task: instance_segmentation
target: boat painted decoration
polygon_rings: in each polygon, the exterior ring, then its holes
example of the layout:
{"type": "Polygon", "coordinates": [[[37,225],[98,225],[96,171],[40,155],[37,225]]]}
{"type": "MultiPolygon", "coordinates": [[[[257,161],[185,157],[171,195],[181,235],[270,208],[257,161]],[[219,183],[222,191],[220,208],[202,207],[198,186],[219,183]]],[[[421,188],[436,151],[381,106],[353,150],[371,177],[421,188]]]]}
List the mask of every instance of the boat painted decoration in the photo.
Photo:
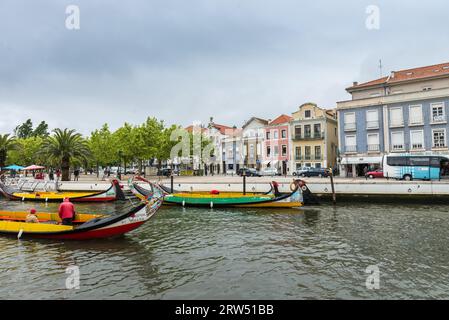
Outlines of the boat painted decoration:
{"type": "Polygon", "coordinates": [[[162,204],[163,200],[163,194],[156,196],[152,195],[149,199],[123,213],[102,216],[91,219],[77,226],[69,226],[52,223],[29,223],[0,218],[0,234],[12,236],[16,236],[19,238],[35,238],[65,240],[84,240],[115,237],[120,236],[139,227],[153,216],[158,210],[162,204]]]}
{"type": "Polygon", "coordinates": [[[111,185],[107,190],[94,192],[90,191],[31,191],[33,192],[24,191],[6,186],[4,183],[0,182],[0,192],[7,198],[11,200],[26,201],[53,202],[60,202],[67,197],[73,202],[105,202],[119,200],[127,200],[120,186],[119,181],[114,179],[111,183],[111,185]]]}
{"type": "MultiPolygon", "coordinates": [[[[290,208],[303,206],[301,188],[306,187],[304,181],[297,179],[292,182],[291,187],[291,193],[283,194],[279,193],[278,189],[278,185],[274,180],[272,183],[273,192],[269,194],[248,194],[228,192],[220,193],[188,192],[181,192],[164,195],[164,204],[171,205],[205,207],[240,207],[263,208],[290,208]]],[[[134,194],[140,198],[144,198],[153,191],[146,189],[137,183],[133,183],[131,189],[134,194]]],[[[155,184],[149,183],[150,188],[154,188],[155,184]]]]}

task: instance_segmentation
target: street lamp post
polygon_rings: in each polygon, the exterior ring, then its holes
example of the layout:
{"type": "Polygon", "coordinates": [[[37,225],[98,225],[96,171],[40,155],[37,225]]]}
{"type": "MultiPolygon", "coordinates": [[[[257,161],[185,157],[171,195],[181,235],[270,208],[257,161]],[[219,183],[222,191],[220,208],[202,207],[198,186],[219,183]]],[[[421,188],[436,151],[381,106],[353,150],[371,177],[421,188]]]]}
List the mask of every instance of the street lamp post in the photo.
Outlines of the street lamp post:
{"type": "Polygon", "coordinates": [[[119,161],[118,171],[117,175],[119,180],[121,180],[121,161],[123,153],[123,151],[121,150],[118,151],[119,161]]]}

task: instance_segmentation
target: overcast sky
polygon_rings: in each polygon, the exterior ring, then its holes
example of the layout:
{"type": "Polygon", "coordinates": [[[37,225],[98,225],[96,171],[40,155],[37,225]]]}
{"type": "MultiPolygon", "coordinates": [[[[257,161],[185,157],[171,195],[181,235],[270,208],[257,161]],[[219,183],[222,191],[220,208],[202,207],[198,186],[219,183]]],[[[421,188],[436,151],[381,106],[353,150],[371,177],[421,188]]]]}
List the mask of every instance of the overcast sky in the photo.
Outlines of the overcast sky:
{"type": "Polygon", "coordinates": [[[138,124],[148,116],[154,116],[170,124],[188,125],[197,120],[207,122],[211,115],[217,123],[240,126],[252,116],[272,119],[282,113],[291,114],[301,103],[312,101],[325,108],[334,108],[337,102],[351,98],[344,89],[354,81],[366,81],[379,77],[378,60],[382,58],[384,75],[390,71],[445,62],[449,62],[449,5],[447,0],[433,1],[388,1],[210,0],[140,0],[117,1],[75,0],[42,0],[38,1],[0,0],[0,133],[11,132],[15,126],[29,118],[35,123],[45,120],[51,127],[74,128],[87,134],[107,121],[113,130],[127,122],[138,124]],[[80,10],[80,30],[66,29],[66,6],[76,4],[80,10]],[[366,27],[367,9],[371,4],[380,7],[380,28],[371,30],[366,27]]]}

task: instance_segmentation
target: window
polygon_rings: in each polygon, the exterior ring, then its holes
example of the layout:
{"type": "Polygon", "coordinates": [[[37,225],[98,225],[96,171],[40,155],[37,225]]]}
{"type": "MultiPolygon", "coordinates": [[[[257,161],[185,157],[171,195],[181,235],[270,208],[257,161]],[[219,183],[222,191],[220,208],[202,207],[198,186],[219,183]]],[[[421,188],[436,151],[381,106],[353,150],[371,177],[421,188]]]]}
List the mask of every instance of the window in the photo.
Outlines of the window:
{"type": "Polygon", "coordinates": [[[274,139],[278,139],[278,130],[275,130],[274,133],[274,139]]]}
{"type": "Polygon", "coordinates": [[[287,130],[283,129],[285,130],[281,130],[281,136],[282,138],[286,138],[287,136],[286,132],[287,134],[287,130]]]}
{"type": "Polygon", "coordinates": [[[390,109],[390,126],[403,126],[403,114],[402,107],[396,107],[390,109]]]}
{"type": "Polygon", "coordinates": [[[368,147],[368,151],[379,151],[379,135],[378,133],[374,133],[372,134],[368,134],[367,137],[368,147]]]}
{"type": "Polygon", "coordinates": [[[403,150],[404,148],[404,133],[401,131],[397,131],[399,132],[392,132],[391,135],[391,140],[392,150],[403,150]]]}
{"type": "Polygon", "coordinates": [[[424,144],[423,139],[423,130],[415,130],[410,132],[411,148],[412,149],[423,149],[424,144]]]}
{"type": "Polygon", "coordinates": [[[334,128],[334,131],[336,137],[337,135],[337,128],[334,128]]]}
{"type": "Polygon", "coordinates": [[[287,146],[286,145],[282,145],[282,156],[286,156],[287,154],[287,146]]]}
{"type": "Polygon", "coordinates": [[[355,113],[353,112],[351,113],[345,113],[344,116],[344,130],[347,131],[351,131],[356,130],[356,128],[355,113]]]}
{"type": "Polygon", "coordinates": [[[301,126],[295,126],[295,138],[298,139],[301,137],[301,126]]]}
{"type": "Polygon", "coordinates": [[[295,157],[297,160],[301,158],[301,147],[295,147],[295,157]]]}
{"type": "Polygon", "coordinates": [[[250,151],[249,156],[252,158],[254,158],[254,145],[251,144],[250,147],[250,151]]]}
{"type": "Polygon", "coordinates": [[[423,123],[422,105],[412,105],[410,106],[409,107],[409,125],[418,125],[423,123]]]}
{"type": "Polygon", "coordinates": [[[433,142],[433,147],[436,148],[446,148],[445,129],[434,129],[436,130],[432,130],[433,142]]]}
{"type": "Polygon", "coordinates": [[[432,122],[436,123],[445,121],[444,104],[445,103],[433,103],[432,105],[431,103],[432,117],[432,122]]]}
{"type": "Polygon", "coordinates": [[[315,158],[316,160],[320,160],[321,158],[321,146],[315,146],[315,158]]]}
{"type": "Polygon", "coordinates": [[[409,157],[408,161],[408,165],[411,166],[426,166],[426,167],[430,165],[430,158],[428,157],[409,157]]]}
{"type": "Polygon", "coordinates": [[[306,160],[310,160],[311,156],[311,147],[309,146],[305,146],[305,158],[306,160]]]}
{"type": "Polygon", "coordinates": [[[321,124],[314,124],[314,137],[315,137],[319,138],[321,135],[321,124]]]}
{"type": "Polygon", "coordinates": [[[305,137],[311,137],[311,126],[309,125],[305,125],[304,128],[305,137]]]}
{"type": "Polygon", "coordinates": [[[378,111],[379,110],[367,110],[366,113],[366,128],[369,129],[377,129],[379,128],[378,111]]]}
{"type": "Polygon", "coordinates": [[[315,168],[321,168],[321,163],[316,163],[315,166],[315,168]]]}
{"type": "Polygon", "coordinates": [[[311,111],[309,110],[305,110],[305,118],[310,118],[311,116],[311,111]]]}
{"type": "Polygon", "coordinates": [[[274,156],[278,156],[279,154],[279,147],[278,146],[274,146],[274,156]]]}
{"type": "Polygon", "coordinates": [[[267,131],[266,134],[266,139],[269,140],[270,140],[270,131],[267,131]]]}
{"type": "Polygon", "coordinates": [[[267,149],[267,157],[270,157],[271,153],[271,147],[269,146],[268,145],[266,151],[267,149]]]}
{"type": "Polygon", "coordinates": [[[345,148],[346,152],[356,152],[356,136],[354,135],[347,135],[345,138],[345,148]]]}
{"type": "Polygon", "coordinates": [[[387,160],[387,164],[390,166],[407,166],[408,160],[407,162],[407,157],[388,157],[387,160]]]}

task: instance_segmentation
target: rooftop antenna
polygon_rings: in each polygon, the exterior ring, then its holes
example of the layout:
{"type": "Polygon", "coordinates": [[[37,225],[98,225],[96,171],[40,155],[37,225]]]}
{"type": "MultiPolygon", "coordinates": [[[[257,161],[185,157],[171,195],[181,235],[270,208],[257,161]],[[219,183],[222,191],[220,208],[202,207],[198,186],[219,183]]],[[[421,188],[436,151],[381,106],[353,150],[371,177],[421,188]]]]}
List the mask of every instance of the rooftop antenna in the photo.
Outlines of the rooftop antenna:
{"type": "Polygon", "coordinates": [[[383,77],[382,66],[383,68],[382,64],[382,60],[380,58],[379,63],[379,67],[380,75],[381,79],[383,77]]]}

